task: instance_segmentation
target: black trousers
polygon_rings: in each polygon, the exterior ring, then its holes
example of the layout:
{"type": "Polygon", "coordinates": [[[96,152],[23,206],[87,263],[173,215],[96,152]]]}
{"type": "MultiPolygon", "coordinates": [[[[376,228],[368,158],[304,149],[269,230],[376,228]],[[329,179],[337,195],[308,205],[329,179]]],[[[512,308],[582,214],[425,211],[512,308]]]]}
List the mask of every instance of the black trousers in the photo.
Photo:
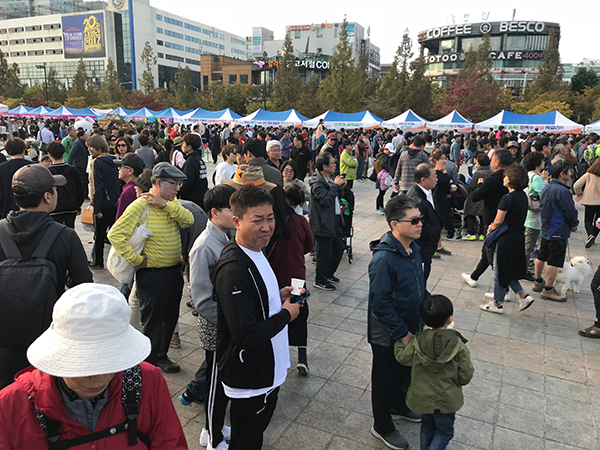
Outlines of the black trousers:
{"type": "MultiPolygon", "coordinates": [[[[387,190],[381,190],[378,186],[378,195],[376,201],[376,209],[379,210],[379,209],[383,209],[384,205],[384,198],[386,194],[387,190]]],[[[379,180],[377,182],[379,185],[379,180]]]]}
{"type": "Polygon", "coordinates": [[[98,218],[95,214],[94,218],[95,231],[94,236],[94,246],[92,262],[96,264],[104,265],[104,260],[103,255],[106,237],[108,228],[115,224],[116,208],[111,207],[102,209],[102,218],[98,218]]]}
{"type": "Polygon", "coordinates": [[[329,237],[315,236],[318,246],[315,281],[318,283],[323,284],[327,283],[327,279],[334,276],[342,257],[345,247],[341,234],[335,237],[329,237]]]}
{"type": "Polygon", "coordinates": [[[12,383],[16,374],[23,369],[30,366],[30,364],[26,356],[27,348],[0,347],[0,390],[12,383]]]}
{"type": "Polygon", "coordinates": [[[216,448],[219,443],[223,440],[222,429],[223,428],[227,405],[229,400],[224,391],[218,372],[217,364],[214,351],[205,351],[207,367],[206,375],[207,381],[207,387],[205,395],[205,401],[204,406],[206,423],[205,428],[209,431],[212,447],[216,448]]]}
{"type": "Polygon", "coordinates": [[[164,268],[147,268],[138,270],[136,274],[137,294],[140,304],[141,319],[143,326],[142,332],[150,339],[152,346],[151,352],[146,361],[155,365],[157,360],[163,358],[167,355],[171,338],[179,318],[179,307],[182,295],[183,283],[183,278],[180,265],[164,268]]]}
{"type": "Polygon", "coordinates": [[[290,346],[303,347],[307,347],[307,321],[309,313],[309,309],[308,302],[304,302],[306,303],[300,308],[299,316],[294,320],[288,324],[288,337],[290,346]]]}
{"type": "Polygon", "coordinates": [[[595,326],[600,328],[600,265],[594,275],[591,284],[591,289],[594,301],[596,317],[595,326]]]}
{"type": "Polygon", "coordinates": [[[598,218],[600,218],[600,205],[585,205],[585,212],[584,219],[587,236],[594,235],[592,236],[597,236],[600,230],[595,226],[595,223],[598,218]]]}
{"type": "Polygon", "coordinates": [[[85,199],[89,198],[89,189],[88,185],[89,181],[89,177],[87,172],[85,168],[81,168],[77,167],[77,169],[79,172],[81,179],[82,186],[84,197],[85,199]]]}
{"type": "Polygon", "coordinates": [[[261,450],[263,442],[263,434],[267,427],[273,415],[277,402],[279,387],[278,387],[268,394],[244,399],[231,399],[230,417],[232,434],[229,446],[229,450],[261,450]]]}
{"type": "Polygon", "coordinates": [[[75,221],[77,213],[58,213],[60,214],[55,214],[51,215],[54,221],[63,224],[68,227],[74,229],[75,225],[75,221]]]}
{"type": "Polygon", "coordinates": [[[373,354],[372,373],[372,406],[374,421],[374,427],[377,432],[384,436],[395,431],[395,426],[392,420],[391,413],[407,414],[410,410],[406,405],[406,396],[411,378],[411,368],[407,366],[403,366],[395,359],[393,347],[384,347],[371,344],[373,354]]]}
{"type": "Polygon", "coordinates": [[[489,262],[487,249],[484,244],[482,247],[482,253],[479,261],[475,269],[471,274],[471,278],[476,281],[487,269],[490,265],[490,260],[489,262]]]}

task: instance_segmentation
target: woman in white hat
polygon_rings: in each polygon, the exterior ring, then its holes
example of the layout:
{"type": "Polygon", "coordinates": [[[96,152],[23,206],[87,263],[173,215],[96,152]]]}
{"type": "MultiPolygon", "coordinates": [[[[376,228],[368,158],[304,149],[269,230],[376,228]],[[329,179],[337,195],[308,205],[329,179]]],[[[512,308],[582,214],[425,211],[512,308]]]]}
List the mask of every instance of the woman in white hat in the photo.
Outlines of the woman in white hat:
{"type": "Polygon", "coordinates": [[[16,381],[0,392],[0,448],[28,449],[61,448],[83,445],[77,448],[112,449],[151,449],[172,450],[187,449],[184,433],[172,403],[166,383],[159,369],[142,361],[150,354],[150,340],[129,325],[130,310],[122,294],[112,286],[90,283],[85,283],[65,292],[54,306],[52,325],[28,348],[27,357],[33,366],[23,370],[16,377],[16,381]],[[50,443],[58,439],[58,446],[50,443]]]}

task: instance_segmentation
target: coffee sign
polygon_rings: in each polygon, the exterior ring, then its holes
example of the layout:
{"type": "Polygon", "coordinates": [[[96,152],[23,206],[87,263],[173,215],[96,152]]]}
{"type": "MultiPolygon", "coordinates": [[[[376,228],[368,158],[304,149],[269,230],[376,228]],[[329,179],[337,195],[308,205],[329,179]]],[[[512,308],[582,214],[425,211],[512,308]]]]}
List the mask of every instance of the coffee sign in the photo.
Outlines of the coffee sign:
{"type": "MultiPolygon", "coordinates": [[[[480,35],[487,33],[493,34],[508,33],[520,33],[539,34],[547,32],[547,23],[539,21],[502,21],[500,22],[486,22],[471,24],[455,24],[429,29],[419,34],[419,41],[461,36],[480,35]]],[[[551,24],[557,27],[559,24],[551,24]]]]}

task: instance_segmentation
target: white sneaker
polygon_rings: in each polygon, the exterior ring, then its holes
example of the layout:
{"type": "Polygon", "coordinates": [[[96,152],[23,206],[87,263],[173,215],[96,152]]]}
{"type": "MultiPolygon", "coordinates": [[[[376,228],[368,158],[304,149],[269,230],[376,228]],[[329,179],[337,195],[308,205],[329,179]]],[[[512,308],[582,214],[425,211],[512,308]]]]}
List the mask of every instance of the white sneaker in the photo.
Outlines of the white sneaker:
{"type": "Polygon", "coordinates": [[[216,447],[211,447],[213,446],[209,443],[208,447],[207,445],[207,450],[228,450],[229,448],[229,444],[224,440],[223,439],[216,447]]]}
{"type": "Polygon", "coordinates": [[[493,301],[486,304],[483,304],[479,306],[480,309],[484,311],[499,314],[503,314],[504,310],[503,311],[503,307],[499,307],[495,306],[493,301]]]}
{"type": "Polygon", "coordinates": [[[461,276],[464,281],[471,287],[473,288],[477,287],[477,281],[472,279],[469,274],[465,273],[462,273],[461,276]]]}
{"type": "Polygon", "coordinates": [[[525,298],[521,299],[520,302],[519,310],[520,312],[525,310],[534,302],[534,298],[530,295],[528,293],[525,298]]]}
{"type": "MultiPolygon", "coordinates": [[[[504,302],[511,302],[512,298],[512,294],[509,292],[507,292],[504,298],[504,302]]],[[[484,294],[485,297],[492,300],[494,299],[494,294],[489,292],[484,294]]]]}
{"type": "MultiPolygon", "coordinates": [[[[203,428],[201,434],[199,441],[201,446],[206,447],[208,446],[210,438],[210,434],[208,430],[205,428],[203,428]]],[[[225,441],[230,441],[231,437],[231,428],[227,426],[222,427],[222,432],[224,440],[225,441]]],[[[218,445],[217,448],[219,448],[218,445]]]]}

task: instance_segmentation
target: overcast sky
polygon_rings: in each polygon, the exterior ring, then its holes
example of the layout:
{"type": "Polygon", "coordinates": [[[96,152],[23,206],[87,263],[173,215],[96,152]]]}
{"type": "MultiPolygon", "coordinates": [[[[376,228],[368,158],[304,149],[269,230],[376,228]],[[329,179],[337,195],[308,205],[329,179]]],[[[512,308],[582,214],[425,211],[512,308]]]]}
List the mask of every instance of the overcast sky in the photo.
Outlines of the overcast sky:
{"type": "Polygon", "coordinates": [[[592,14],[592,10],[599,11],[596,1],[588,0],[567,4],[553,0],[543,3],[530,1],[508,3],[504,6],[493,2],[466,0],[451,2],[439,0],[404,2],[386,0],[369,2],[353,0],[345,1],[318,1],[310,0],[295,2],[268,0],[254,1],[228,0],[221,2],[207,2],[195,0],[149,0],[152,6],[243,36],[250,36],[254,27],[264,27],[273,31],[276,39],[284,39],[285,25],[299,25],[342,22],[345,13],[349,22],[357,22],[365,28],[371,26],[371,41],[381,49],[381,63],[391,63],[405,28],[408,28],[417,52],[417,36],[420,31],[453,23],[453,14],[455,23],[475,23],[484,21],[481,15],[489,13],[488,21],[512,20],[513,8],[516,8],[515,20],[558,22],[561,27],[560,51],[562,63],[579,63],[583,58],[600,59],[600,49],[595,46],[598,27],[597,14],[592,14]],[[489,3],[488,9],[483,9],[482,3],[489,3]]]}

